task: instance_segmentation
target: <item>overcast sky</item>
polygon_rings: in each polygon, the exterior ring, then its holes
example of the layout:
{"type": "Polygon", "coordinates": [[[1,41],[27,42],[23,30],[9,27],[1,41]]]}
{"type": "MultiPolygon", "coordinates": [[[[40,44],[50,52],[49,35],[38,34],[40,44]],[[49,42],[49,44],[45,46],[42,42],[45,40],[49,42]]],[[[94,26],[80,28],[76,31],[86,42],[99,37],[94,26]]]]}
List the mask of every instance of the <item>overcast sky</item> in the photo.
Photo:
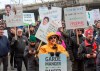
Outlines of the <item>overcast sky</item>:
{"type": "MultiPolygon", "coordinates": [[[[6,3],[7,4],[13,4],[17,2],[18,4],[19,2],[20,1],[20,3],[23,3],[23,5],[36,3],[35,2],[35,0],[4,0],[0,0],[0,9],[4,9],[6,3]]],[[[53,0],[41,0],[45,2],[51,1],[55,1],[53,0]]],[[[36,0],[37,3],[40,3],[42,1],[40,0],[36,0]]]]}

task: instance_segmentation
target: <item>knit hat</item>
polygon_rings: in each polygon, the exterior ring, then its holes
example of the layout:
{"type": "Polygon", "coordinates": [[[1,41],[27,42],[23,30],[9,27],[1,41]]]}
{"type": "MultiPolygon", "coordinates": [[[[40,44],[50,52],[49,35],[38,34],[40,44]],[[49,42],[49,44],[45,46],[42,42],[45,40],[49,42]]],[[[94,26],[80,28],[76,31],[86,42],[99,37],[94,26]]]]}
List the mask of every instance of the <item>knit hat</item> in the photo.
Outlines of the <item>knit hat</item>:
{"type": "Polygon", "coordinates": [[[36,42],[36,37],[34,35],[30,35],[29,41],[32,42],[36,42]]]}
{"type": "Polygon", "coordinates": [[[89,29],[85,30],[85,34],[86,38],[89,34],[93,35],[93,30],[92,29],[89,29]]]}

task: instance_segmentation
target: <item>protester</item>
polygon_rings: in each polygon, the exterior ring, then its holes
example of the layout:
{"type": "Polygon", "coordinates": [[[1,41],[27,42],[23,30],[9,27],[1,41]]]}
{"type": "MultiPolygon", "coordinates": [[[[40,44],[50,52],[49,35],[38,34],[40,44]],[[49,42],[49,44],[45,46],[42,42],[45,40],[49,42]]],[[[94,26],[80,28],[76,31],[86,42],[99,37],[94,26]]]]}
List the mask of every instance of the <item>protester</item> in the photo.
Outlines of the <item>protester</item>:
{"type": "Polygon", "coordinates": [[[56,33],[60,38],[58,40],[58,44],[61,44],[66,50],[66,45],[63,39],[62,40],[62,36],[60,32],[56,32],[56,33]]]}
{"type": "Polygon", "coordinates": [[[96,40],[97,42],[100,46],[100,22],[99,20],[96,24],[96,30],[97,28],[96,33],[97,31],[96,40]]]}
{"type": "Polygon", "coordinates": [[[93,38],[93,30],[91,29],[87,29],[85,32],[85,34],[86,38],[84,42],[82,43],[81,44],[78,51],[79,58],[83,60],[84,64],[84,71],[96,71],[96,62],[97,50],[98,46],[94,39],[93,38]]]}
{"type": "Polygon", "coordinates": [[[8,66],[8,54],[10,46],[9,48],[9,42],[6,36],[3,35],[4,32],[3,27],[0,26],[0,67],[2,62],[3,64],[3,70],[1,71],[7,71],[8,69],[7,70],[8,66]]]}
{"type": "Polygon", "coordinates": [[[16,66],[14,55],[15,46],[12,46],[11,44],[12,40],[15,36],[15,28],[13,26],[11,29],[10,27],[9,37],[8,38],[10,42],[10,60],[11,70],[15,70],[13,69],[17,67],[16,66]]]}
{"type": "Polygon", "coordinates": [[[18,28],[17,31],[17,39],[16,37],[12,39],[12,45],[15,46],[15,58],[17,66],[17,71],[22,71],[22,62],[23,60],[26,68],[27,70],[27,58],[24,57],[24,51],[27,44],[28,46],[28,41],[27,37],[23,36],[22,33],[23,32],[22,29],[18,28]]]}
{"type": "Polygon", "coordinates": [[[36,37],[33,35],[31,35],[29,39],[29,43],[30,41],[29,45],[25,48],[24,54],[26,58],[27,56],[28,60],[28,69],[27,67],[28,71],[39,71],[39,69],[37,61],[35,56],[37,52],[37,46],[38,48],[37,44],[38,45],[36,42],[36,37]]]}
{"type": "Polygon", "coordinates": [[[60,53],[65,54],[67,58],[68,56],[69,58],[69,54],[68,53],[63,46],[58,44],[57,42],[59,37],[56,33],[52,32],[51,32],[47,35],[47,39],[48,43],[40,48],[39,52],[39,56],[41,54],[46,54],[50,53],[51,56],[55,54],[57,56],[59,56],[60,53]]]}
{"type": "Polygon", "coordinates": [[[36,31],[35,33],[35,26],[31,25],[29,25],[29,29],[26,33],[25,35],[28,39],[29,37],[29,33],[31,35],[35,35],[36,31]]]}
{"type": "Polygon", "coordinates": [[[96,61],[96,71],[100,71],[100,45],[99,45],[97,58],[96,61]]]}
{"type": "Polygon", "coordinates": [[[70,59],[72,62],[72,71],[83,71],[83,65],[82,61],[78,58],[78,54],[77,56],[79,46],[84,40],[84,38],[82,34],[83,34],[82,30],[83,31],[82,29],[77,29],[77,32],[75,29],[76,35],[71,37],[70,42],[70,46],[68,50],[70,55],[70,59]],[[78,36],[78,37],[77,38],[77,36],[78,36]],[[78,41],[78,39],[79,39],[79,40],[78,41]]]}

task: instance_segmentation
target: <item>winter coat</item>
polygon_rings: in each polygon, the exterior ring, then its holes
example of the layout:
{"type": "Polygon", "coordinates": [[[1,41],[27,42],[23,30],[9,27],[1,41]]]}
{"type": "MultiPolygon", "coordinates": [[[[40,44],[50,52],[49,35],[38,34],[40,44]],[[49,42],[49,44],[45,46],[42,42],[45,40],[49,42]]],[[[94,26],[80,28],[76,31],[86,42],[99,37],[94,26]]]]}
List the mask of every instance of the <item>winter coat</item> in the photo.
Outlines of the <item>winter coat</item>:
{"type": "Polygon", "coordinates": [[[54,35],[55,35],[59,36],[55,33],[52,32],[47,35],[47,39],[48,43],[40,48],[39,53],[40,54],[48,54],[50,52],[55,52],[53,53],[58,52],[65,54],[68,58],[69,56],[69,54],[68,53],[62,45],[58,44],[56,44],[57,49],[53,49],[53,47],[52,49],[53,45],[51,45],[48,39],[50,37],[54,35]]]}
{"type": "Polygon", "coordinates": [[[15,51],[14,49],[15,53],[15,57],[23,57],[24,53],[24,51],[27,44],[28,46],[28,39],[24,36],[20,37],[17,37],[17,41],[14,37],[12,40],[12,41],[11,45],[15,46],[15,51]]]}
{"type": "Polygon", "coordinates": [[[77,45],[77,40],[76,36],[71,37],[70,41],[69,50],[70,57],[71,61],[78,60],[79,60],[78,55],[77,56],[78,52],[79,45],[80,44],[84,41],[84,37],[81,35],[80,37],[79,35],[79,44],[78,43],[77,45]]]}
{"type": "Polygon", "coordinates": [[[96,71],[100,71],[100,51],[97,56],[96,63],[96,71]]]}
{"type": "Polygon", "coordinates": [[[2,57],[8,55],[9,50],[10,46],[9,42],[6,36],[1,36],[0,39],[0,57],[2,57]]]}
{"type": "Polygon", "coordinates": [[[86,67],[88,67],[95,66],[96,62],[96,58],[88,58],[87,59],[86,54],[91,54],[97,52],[98,45],[97,44],[94,40],[91,45],[89,42],[90,41],[85,40],[80,46],[78,50],[78,54],[79,58],[83,60],[85,68],[86,67]]]}
{"type": "MultiPolygon", "coordinates": [[[[30,51],[29,46],[26,46],[24,53],[24,55],[28,60],[28,71],[38,71],[38,64],[34,54],[29,54],[29,49],[30,51]]],[[[31,51],[35,51],[36,49],[35,45],[32,49],[30,46],[31,50],[31,51]]]]}

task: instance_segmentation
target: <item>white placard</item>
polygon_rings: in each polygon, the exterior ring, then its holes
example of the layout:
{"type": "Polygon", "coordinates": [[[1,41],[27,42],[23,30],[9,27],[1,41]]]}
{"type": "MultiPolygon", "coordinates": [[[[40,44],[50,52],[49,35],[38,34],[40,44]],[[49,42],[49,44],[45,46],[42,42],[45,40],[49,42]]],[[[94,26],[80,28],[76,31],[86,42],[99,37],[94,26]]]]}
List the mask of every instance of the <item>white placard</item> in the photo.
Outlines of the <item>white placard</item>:
{"type": "Polygon", "coordinates": [[[99,9],[93,9],[92,12],[93,10],[94,20],[98,21],[96,20],[100,20],[100,13],[99,9]]]}
{"type": "Polygon", "coordinates": [[[62,9],[58,7],[52,7],[49,11],[48,8],[44,7],[40,7],[39,10],[40,17],[41,21],[41,23],[35,36],[39,39],[42,40],[42,41],[47,43],[46,37],[49,32],[55,32],[59,29],[58,28],[62,26],[61,23],[61,18],[62,16],[61,15],[62,11],[61,13],[62,9]]]}
{"type": "Polygon", "coordinates": [[[8,4],[10,5],[5,5],[6,19],[7,28],[8,27],[13,27],[25,25],[23,23],[23,11],[22,4],[10,4],[12,5],[8,4]]]}
{"type": "Polygon", "coordinates": [[[87,18],[88,24],[88,26],[94,25],[94,18],[93,11],[86,11],[87,18]]]}
{"type": "Polygon", "coordinates": [[[3,36],[4,34],[8,39],[8,34],[7,30],[4,30],[3,36]]]}
{"type": "Polygon", "coordinates": [[[26,25],[32,24],[35,25],[35,20],[34,13],[23,13],[23,23],[26,25]]]}
{"type": "Polygon", "coordinates": [[[83,28],[87,27],[87,23],[86,12],[86,7],[84,6],[78,6],[76,7],[68,7],[64,9],[64,13],[66,26],[66,29],[72,29],[83,28]]]}

